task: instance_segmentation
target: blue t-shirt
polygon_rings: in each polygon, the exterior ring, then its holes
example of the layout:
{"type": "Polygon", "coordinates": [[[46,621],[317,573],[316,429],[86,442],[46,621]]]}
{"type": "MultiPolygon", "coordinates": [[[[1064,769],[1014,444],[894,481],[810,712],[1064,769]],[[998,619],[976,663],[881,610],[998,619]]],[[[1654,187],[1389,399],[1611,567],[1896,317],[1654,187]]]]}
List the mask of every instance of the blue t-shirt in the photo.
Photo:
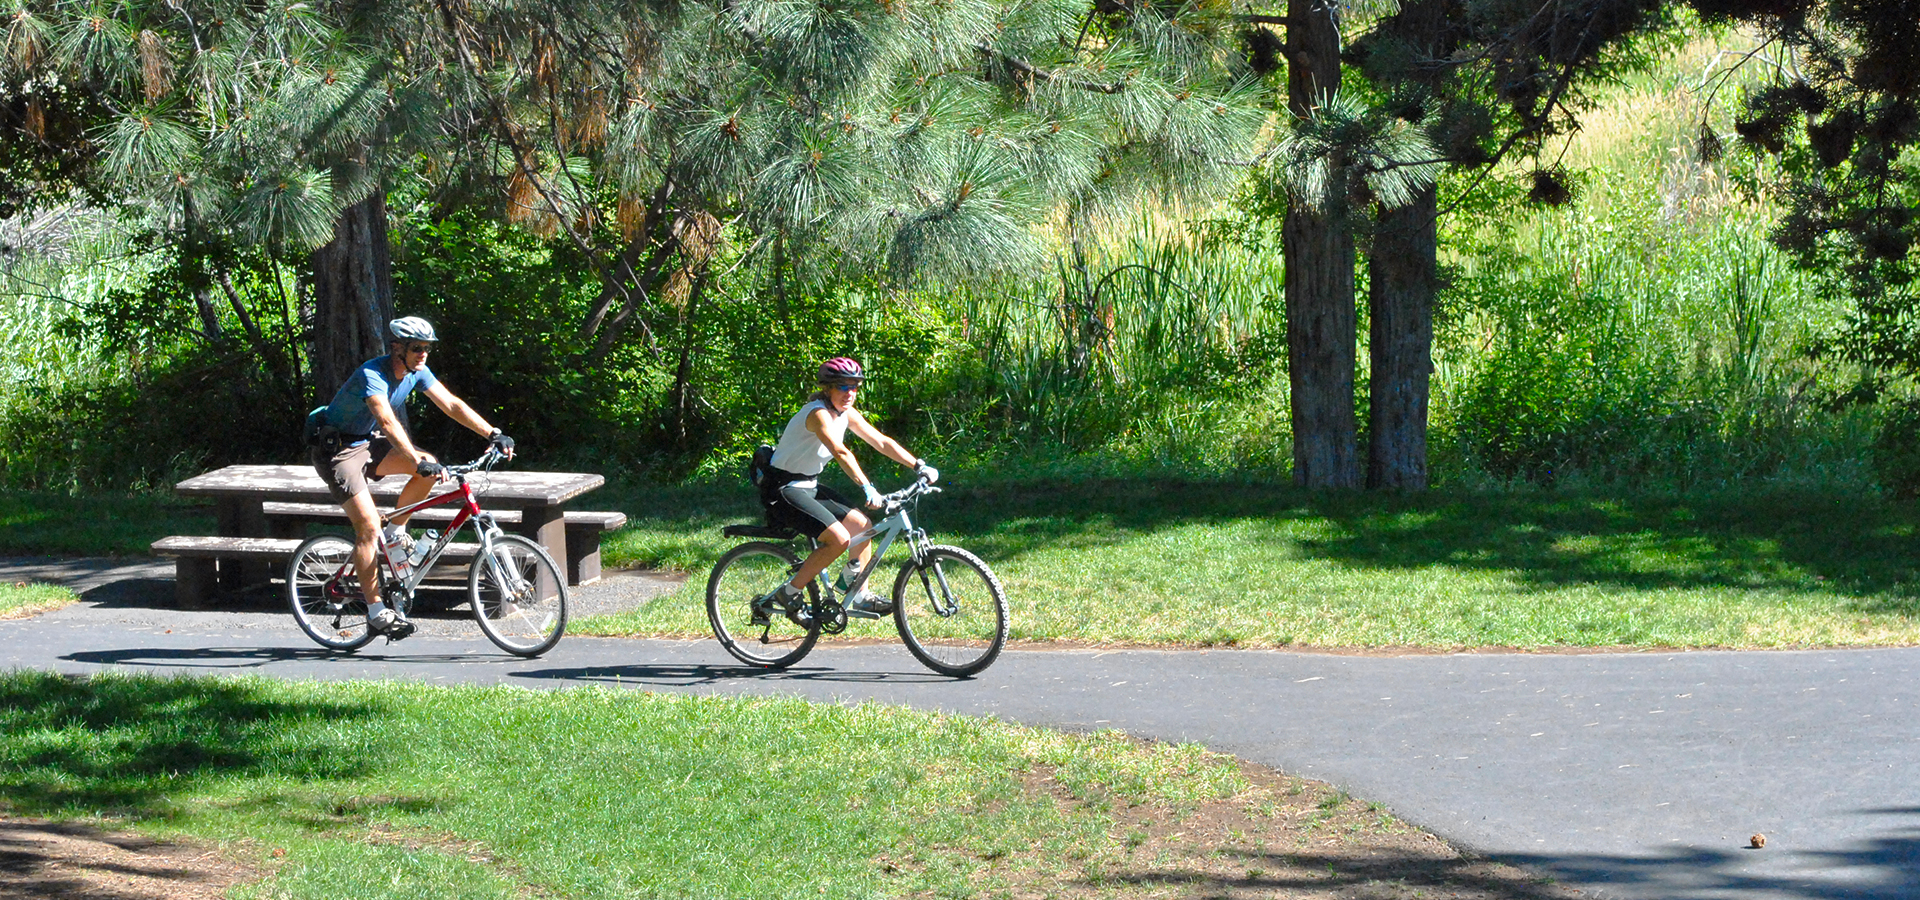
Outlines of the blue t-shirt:
{"type": "Polygon", "coordinates": [[[391,377],[391,356],[382,356],[367,361],[357,368],[338,391],[328,407],[325,420],[345,435],[364,435],[374,433],[377,421],[367,402],[367,398],[383,394],[403,427],[409,427],[405,402],[415,389],[426,390],[439,382],[427,367],[411,372],[396,382],[391,377]]]}

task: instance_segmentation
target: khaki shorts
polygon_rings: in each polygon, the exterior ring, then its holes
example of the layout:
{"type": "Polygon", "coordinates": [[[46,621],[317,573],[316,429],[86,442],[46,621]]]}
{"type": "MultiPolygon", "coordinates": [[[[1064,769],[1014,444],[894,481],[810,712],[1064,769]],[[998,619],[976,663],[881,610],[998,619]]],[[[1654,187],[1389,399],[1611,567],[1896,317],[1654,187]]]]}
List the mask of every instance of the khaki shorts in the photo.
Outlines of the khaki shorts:
{"type": "Polygon", "coordinates": [[[310,459],[336,502],[344,503],[354,495],[368,492],[368,480],[375,478],[374,471],[391,449],[390,441],[376,437],[366,442],[342,449],[337,453],[330,455],[323,449],[316,447],[310,451],[310,459]]]}

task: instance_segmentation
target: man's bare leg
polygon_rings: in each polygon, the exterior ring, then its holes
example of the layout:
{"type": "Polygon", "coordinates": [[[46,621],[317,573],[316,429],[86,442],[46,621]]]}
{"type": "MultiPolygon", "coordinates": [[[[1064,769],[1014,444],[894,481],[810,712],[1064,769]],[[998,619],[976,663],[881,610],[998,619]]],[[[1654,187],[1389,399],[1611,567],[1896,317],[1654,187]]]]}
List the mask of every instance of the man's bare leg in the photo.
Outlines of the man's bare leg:
{"type": "Polygon", "coordinates": [[[368,607],[383,601],[379,593],[375,553],[377,548],[379,519],[378,513],[369,492],[360,492],[348,498],[343,507],[354,530],[355,541],[352,559],[368,607]]]}
{"type": "MultiPolygon", "coordinates": [[[[353,562],[368,607],[384,602],[379,592],[376,558],[379,536],[379,514],[369,492],[360,492],[351,497],[342,505],[355,532],[353,562]]],[[[436,479],[417,476],[412,477],[400,496],[398,506],[404,506],[425,499],[436,479]]],[[[381,477],[394,474],[412,474],[413,466],[402,454],[388,453],[373,473],[381,477]]],[[[396,523],[404,523],[404,518],[395,518],[396,523]]]]}

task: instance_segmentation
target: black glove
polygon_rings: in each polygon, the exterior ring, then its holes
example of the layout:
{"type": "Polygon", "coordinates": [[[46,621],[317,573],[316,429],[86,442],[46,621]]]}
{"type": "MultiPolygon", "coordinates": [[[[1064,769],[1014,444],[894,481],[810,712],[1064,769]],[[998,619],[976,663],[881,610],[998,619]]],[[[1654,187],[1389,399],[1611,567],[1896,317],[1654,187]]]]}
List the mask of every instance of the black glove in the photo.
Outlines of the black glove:
{"type": "Polygon", "coordinates": [[[423,477],[438,477],[443,473],[444,468],[440,463],[430,460],[422,460],[417,464],[416,471],[417,475],[423,477]]]}
{"type": "Polygon", "coordinates": [[[514,449],[515,444],[512,438],[502,433],[499,429],[495,429],[490,436],[491,447],[504,455],[510,455],[514,449]]]}

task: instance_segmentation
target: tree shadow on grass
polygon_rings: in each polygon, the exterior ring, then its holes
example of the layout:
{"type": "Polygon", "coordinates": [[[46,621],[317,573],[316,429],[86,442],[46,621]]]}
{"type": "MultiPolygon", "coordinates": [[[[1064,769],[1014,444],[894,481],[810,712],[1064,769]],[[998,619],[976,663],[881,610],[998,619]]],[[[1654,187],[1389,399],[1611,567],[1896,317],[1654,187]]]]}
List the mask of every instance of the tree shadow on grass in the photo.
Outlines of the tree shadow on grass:
{"type": "Polygon", "coordinates": [[[1783,493],[1700,496],[1623,496],[1523,490],[1477,493],[1438,491],[1417,495],[1312,492],[1270,483],[1113,479],[957,489],[925,518],[936,535],[948,534],[992,560],[1009,560],[1042,550],[1120,544],[1161,530],[1194,525],[1255,524],[1303,555],[1356,568],[1415,570],[1433,567],[1502,573],[1529,585],[1548,587],[1591,585],[1639,589],[1684,588],[1818,590],[1852,597],[1855,612],[1920,615],[1920,514],[1877,498],[1783,493]]]}
{"type": "Polygon", "coordinates": [[[27,814],[112,812],[142,817],[163,815],[173,808],[173,798],[207,783],[236,776],[292,778],[311,782],[353,776],[365,769],[368,748],[355,743],[342,729],[303,729],[308,723],[337,723],[376,712],[361,704],[286,700],[263,684],[217,679],[170,679],[118,676],[75,678],[41,671],[0,672],[0,796],[14,813],[27,814]]]}

